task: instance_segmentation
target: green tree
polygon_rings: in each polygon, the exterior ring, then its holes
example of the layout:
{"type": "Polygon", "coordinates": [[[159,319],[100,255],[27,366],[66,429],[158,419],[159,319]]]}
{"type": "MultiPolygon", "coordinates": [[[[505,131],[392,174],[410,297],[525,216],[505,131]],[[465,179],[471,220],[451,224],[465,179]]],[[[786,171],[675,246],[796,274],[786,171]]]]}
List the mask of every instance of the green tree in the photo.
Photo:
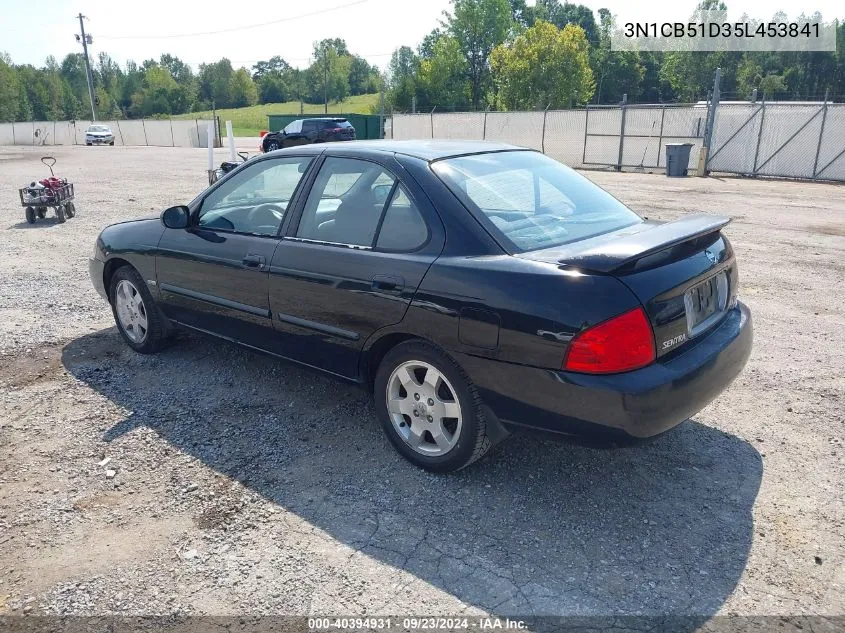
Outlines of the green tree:
{"type": "Polygon", "coordinates": [[[373,87],[373,70],[369,63],[363,58],[359,56],[351,56],[348,77],[349,91],[351,95],[359,95],[374,92],[373,87]]]}
{"type": "Polygon", "coordinates": [[[566,2],[562,4],[557,0],[537,0],[533,13],[534,20],[543,20],[549,22],[562,29],[568,24],[572,24],[582,27],[588,41],[592,44],[597,42],[598,31],[593,11],[588,6],[566,2]]]}
{"type": "Polygon", "coordinates": [[[596,103],[619,103],[625,94],[630,101],[636,101],[643,86],[642,82],[646,69],[640,64],[638,53],[628,51],[611,51],[611,40],[612,17],[608,9],[599,9],[600,25],[598,33],[598,44],[591,49],[591,65],[597,82],[596,103]]]}
{"type": "Polygon", "coordinates": [[[456,40],[467,64],[467,74],[470,84],[471,103],[475,108],[479,107],[490,84],[490,75],[489,58],[492,50],[504,42],[508,36],[513,25],[511,7],[508,0],[453,0],[453,14],[445,13],[446,21],[444,25],[448,33],[456,40]]]}
{"type": "Polygon", "coordinates": [[[231,107],[232,101],[231,87],[234,71],[230,60],[224,58],[215,63],[207,64],[200,64],[198,78],[198,97],[210,107],[212,103],[218,108],[231,107]]]}
{"type": "Polygon", "coordinates": [[[388,68],[388,101],[396,108],[404,110],[410,110],[417,92],[417,74],[419,67],[419,58],[409,46],[402,46],[393,52],[388,68]]]}
{"type": "Polygon", "coordinates": [[[6,61],[5,56],[0,56],[0,121],[15,121],[17,114],[19,103],[19,92],[20,86],[15,69],[6,61]]]}
{"type": "Polygon", "coordinates": [[[258,91],[255,83],[249,73],[245,68],[241,68],[232,75],[230,91],[231,93],[231,107],[242,107],[254,105],[258,102],[258,91]]]}
{"type": "Polygon", "coordinates": [[[351,64],[351,60],[343,40],[335,39],[327,39],[314,44],[313,61],[306,72],[306,85],[310,87],[310,102],[321,103],[326,97],[330,102],[343,100],[349,93],[349,72],[351,64]]]}
{"type": "Polygon", "coordinates": [[[423,59],[419,62],[418,79],[418,90],[424,97],[421,101],[420,106],[459,107],[464,107],[470,103],[470,86],[467,80],[467,63],[457,41],[454,37],[442,35],[433,45],[431,56],[423,59]]]}
{"type": "Polygon", "coordinates": [[[491,62],[498,89],[498,96],[504,106],[513,109],[536,109],[548,106],[558,108],[590,102],[595,86],[592,71],[589,65],[589,44],[581,27],[569,23],[562,29],[539,19],[510,45],[497,47],[491,55],[491,62]]]}

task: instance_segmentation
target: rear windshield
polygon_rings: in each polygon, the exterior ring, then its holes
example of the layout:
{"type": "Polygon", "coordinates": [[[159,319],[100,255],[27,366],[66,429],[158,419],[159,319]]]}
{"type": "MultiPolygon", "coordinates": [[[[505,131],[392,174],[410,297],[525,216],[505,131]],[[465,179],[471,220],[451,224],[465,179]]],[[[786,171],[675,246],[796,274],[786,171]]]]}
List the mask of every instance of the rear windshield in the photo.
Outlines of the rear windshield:
{"type": "Polygon", "coordinates": [[[352,127],[350,123],[346,119],[341,121],[326,121],[323,127],[327,129],[346,128],[352,127]]]}
{"type": "Polygon", "coordinates": [[[434,162],[431,168],[454,193],[511,252],[521,252],[562,245],[616,230],[641,222],[641,218],[604,190],[571,169],[540,153],[532,151],[508,151],[453,158],[434,162]]]}

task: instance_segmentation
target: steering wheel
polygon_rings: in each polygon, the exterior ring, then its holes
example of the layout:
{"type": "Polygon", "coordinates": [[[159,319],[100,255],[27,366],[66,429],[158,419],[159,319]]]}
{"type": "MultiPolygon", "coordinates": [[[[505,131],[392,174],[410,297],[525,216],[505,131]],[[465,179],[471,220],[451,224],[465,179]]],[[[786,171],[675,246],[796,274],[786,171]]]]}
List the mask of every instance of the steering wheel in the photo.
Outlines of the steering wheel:
{"type": "Polygon", "coordinates": [[[275,203],[265,203],[257,206],[248,213],[247,220],[248,225],[252,227],[261,226],[274,226],[277,230],[284,216],[285,210],[286,209],[275,203]]]}

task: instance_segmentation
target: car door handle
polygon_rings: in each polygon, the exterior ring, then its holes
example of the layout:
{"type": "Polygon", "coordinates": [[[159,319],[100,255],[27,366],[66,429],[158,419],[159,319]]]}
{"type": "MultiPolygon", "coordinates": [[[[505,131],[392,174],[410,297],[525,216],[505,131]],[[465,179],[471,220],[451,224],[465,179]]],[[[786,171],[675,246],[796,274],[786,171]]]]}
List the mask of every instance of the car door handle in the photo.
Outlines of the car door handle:
{"type": "Polygon", "coordinates": [[[404,288],[404,280],[400,277],[385,275],[377,275],[373,277],[371,286],[373,290],[383,292],[400,293],[404,288]]]}
{"type": "Polygon", "coordinates": [[[243,258],[242,262],[245,267],[252,268],[260,270],[264,268],[266,262],[266,258],[264,256],[255,254],[248,254],[243,258]]]}

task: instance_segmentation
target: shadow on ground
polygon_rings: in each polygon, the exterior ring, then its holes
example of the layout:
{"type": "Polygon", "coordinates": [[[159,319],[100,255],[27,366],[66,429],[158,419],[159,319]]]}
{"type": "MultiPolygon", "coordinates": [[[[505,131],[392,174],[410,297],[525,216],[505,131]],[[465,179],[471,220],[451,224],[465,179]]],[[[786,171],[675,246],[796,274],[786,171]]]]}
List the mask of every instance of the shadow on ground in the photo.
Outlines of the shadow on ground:
{"type": "Polygon", "coordinates": [[[501,615],[688,615],[705,618],[715,613],[735,587],[746,564],[753,535],[752,510],[762,475],[762,460],[753,447],[739,438],[691,420],[650,444],[615,450],[599,450],[526,437],[513,437],[476,465],[451,476],[434,476],[415,469],[396,455],[379,429],[367,393],[218,341],[186,335],[157,356],[145,357],[126,349],[113,329],[82,337],[65,346],[61,360],[70,373],[132,413],[102,437],[109,443],[141,426],[150,427],[166,441],[363,553],[408,572],[470,604],[501,615]]]}

